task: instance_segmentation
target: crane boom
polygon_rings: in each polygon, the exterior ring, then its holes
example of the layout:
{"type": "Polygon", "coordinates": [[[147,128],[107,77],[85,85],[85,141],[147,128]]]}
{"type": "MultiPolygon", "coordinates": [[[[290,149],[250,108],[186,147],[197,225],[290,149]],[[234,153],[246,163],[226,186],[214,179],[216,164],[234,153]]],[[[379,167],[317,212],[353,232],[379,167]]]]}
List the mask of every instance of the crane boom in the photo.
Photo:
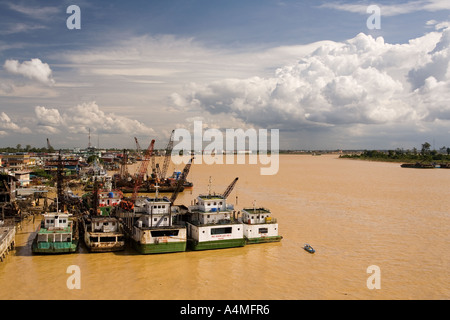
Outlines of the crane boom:
{"type": "Polygon", "coordinates": [[[170,198],[171,205],[173,205],[181,189],[181,188],[186,180],[190,170],[192,162],[194,158],[193,156],[186,165],[181,175],[177,182],[177,184],[174,192],[172,195],[171,200],[170,198]]]}
{"type": "Polygon", "coordinates": [[[47,148],[49,152],[50,152],[54,151],[54,149],[51,145],[49,140],[47,137],[47,148]]]}
{"type": "Polygon", "coordinates": [[[136,145],[137,155],[138,157],[142,157],[142,153],[141,148],[139,144],[138,139],[135,137],[134,137],[136,145]]]}
{"type": "Polygon", "coordinates": [[[140,165],[138,169],[135,181],[134,192],[133,190],[132,200],[134,201],[136,200],[139,187],[141,186],[144,178],[144,176],[147,171],[148,164],[151,158],[153,152],[155,140],[152,140],[148,148],[140,165]]]}
{"type": "Polygon", "coordinates": [[[225,199],[230,195],[236,184],[239,178],[237,177],[236,177],[233,182],[229,185],[225,191],[222,196],[223,196],[224,200],[225,199]]]}
{"type": "Polygon", "coordinates": [[[173,130],[171,134],[170,139],[165,151],[165,156],[163,166],[161,173],[160,179],[162,180],[166,178],[167,171],[168,169],[172,151],[173,149],[173,139],[175,130],[173,130]]]}

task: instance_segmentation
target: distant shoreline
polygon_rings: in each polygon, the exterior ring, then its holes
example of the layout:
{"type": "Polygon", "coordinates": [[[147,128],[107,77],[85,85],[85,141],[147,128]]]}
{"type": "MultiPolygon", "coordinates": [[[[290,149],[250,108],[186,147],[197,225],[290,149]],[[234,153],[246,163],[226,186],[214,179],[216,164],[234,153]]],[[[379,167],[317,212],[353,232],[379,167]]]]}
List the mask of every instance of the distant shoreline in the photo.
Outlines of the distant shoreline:
{"type": "Polygon", "coordinates": [[[418,163],[423,164],[431,164],[435,163],[442,164],[440,163],[446,164],[450,163],[450,154],[445,154],[434,151],[429,152],[425,153],[418,153],[414,154],[401,151],[390,151],[386,152],[374,151],[364,151],[363,153],[353,154],[346,154],[338,156],[340,159],[361,160],[369,161],[384,162],[400,163],[407,164],[414,164],[418,163]]]}

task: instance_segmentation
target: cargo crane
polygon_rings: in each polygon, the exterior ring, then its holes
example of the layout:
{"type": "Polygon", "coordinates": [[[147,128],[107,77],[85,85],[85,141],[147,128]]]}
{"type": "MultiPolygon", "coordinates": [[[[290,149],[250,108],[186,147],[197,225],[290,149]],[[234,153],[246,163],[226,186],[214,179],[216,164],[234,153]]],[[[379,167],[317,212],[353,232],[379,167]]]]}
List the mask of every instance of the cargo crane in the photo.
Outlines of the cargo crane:
{"type": "Polygon", "coordinates": [[[183,185],[186,180],[190,170],[194,157],[192,157],[186,165],[177,182],[177,184],[175,190],[170,199],[171,205],[173,205],[183,185]]]}
{"type": "Polygon", "coordinates": [[[54,149],[51,145],[49,140],[47,137],[47,148],[48,152],[53,152],[54,150],[54,149]]]}
{"type": "Polygon", "coordinates": [[[123,151],[123,156],[120,168],[119,175],[121,179],[126,179],[128,175],[128,171],[127,167],[128,157],[127,151],[125,148],[123,151]]]}
{"type": "Polygon", "coordinates": [[[135,183],[133,193],[131,198],[134,203],[137,197],[139,187],[141,186],[143,182],[144,176],[147,171],[148,164],[152,156],[154,147],[155,140],[152,140],[150,144],[138,169],[135,179],[135,183]]]}
{"type": "MultiPolygon", "coordinates": [[[[151,157],[152,167],[152,174],[156,172],[156,164],[155,153],[153,152],[151,157]]],[[[137,138],[135,136],[136,147],[138,155],[138,158],[139,156],[142,160],[142,151],[137,138]]]]}
{"type": "Polygon", "coordinates": [[[229,185],[225,191],[222,196],[224,198],[222,199],[227,199],[227,198],[231,193],[235,186],[239,178],[237,177],[236,177],[233,182],[229,185]]]}
{"type": "Polygon", "coordinates": [[[167,172],[169,165],[170,160],[172,151],[173,149],[173,139],[175,130],[173,130],[171,134],[170,139],[165,151],[165,156],[163,166],[161,173],[161,174],[159,177],[162,182],[166,177],[167,172]]]}
{"type": "Polygon", "coordinates": [[[137,138],[135,137],[134,137],[136,145],[137,157],[142,159],[142,151],[137,138]]]}

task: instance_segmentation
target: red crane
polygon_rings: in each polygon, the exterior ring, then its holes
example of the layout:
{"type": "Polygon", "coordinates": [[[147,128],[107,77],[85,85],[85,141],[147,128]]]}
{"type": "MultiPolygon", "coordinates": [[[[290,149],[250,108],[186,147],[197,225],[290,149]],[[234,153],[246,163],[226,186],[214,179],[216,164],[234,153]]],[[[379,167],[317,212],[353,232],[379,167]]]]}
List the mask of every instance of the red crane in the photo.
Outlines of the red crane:
{"type": "Polygon", "coordinates": [[[155,140],[152,140],[147,150],[144,155],[143,159],[141,162],[136,175],[134,189],[132,197],[132,201],[134,202],[136,200],[138,192],[139,187],[142,185],[144,177],[147,172],[148,165],[153,153],[154,146],[155,140]]]}

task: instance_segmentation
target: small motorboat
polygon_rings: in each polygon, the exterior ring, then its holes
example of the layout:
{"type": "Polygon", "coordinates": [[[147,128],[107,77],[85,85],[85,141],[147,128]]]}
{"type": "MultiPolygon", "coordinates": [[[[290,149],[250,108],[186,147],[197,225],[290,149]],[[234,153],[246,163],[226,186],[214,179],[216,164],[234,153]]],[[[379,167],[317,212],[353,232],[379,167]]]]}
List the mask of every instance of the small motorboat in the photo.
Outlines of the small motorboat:
{"type": "Polygon", "coordinates": [[[305,244],[303,248],[304,250],[312,254],[316,253],[315,252],[315,248],[314,250],[309,244],[305,244]]]}

